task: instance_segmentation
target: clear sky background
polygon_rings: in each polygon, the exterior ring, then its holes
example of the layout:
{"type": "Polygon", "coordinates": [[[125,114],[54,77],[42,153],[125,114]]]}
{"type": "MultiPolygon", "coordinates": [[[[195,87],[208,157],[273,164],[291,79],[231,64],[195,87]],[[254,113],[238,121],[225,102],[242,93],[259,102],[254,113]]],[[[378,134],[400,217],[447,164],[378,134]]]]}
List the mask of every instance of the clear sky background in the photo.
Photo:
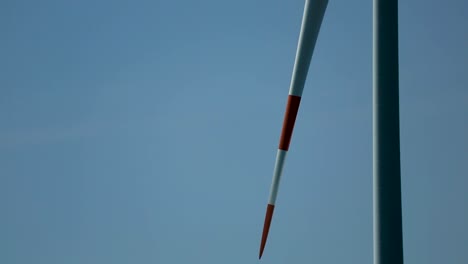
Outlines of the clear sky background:
{"type": "MultiPolygon", "coordinates": [[[[264,217],[301,23],[304,1],[249,0],[147,1],[36,1],[2,0],[0,8],[0,264],[162,263],[258,263],[258,253],[264,217]]],[[[372,263],[372,1],[330,0],[312,61],[283,177],[269,239],[262,263],[372,263]]],[[[468,2],[464,0],[440,1],[400,1],[400,104],[404,255],[406,263],[468,263],[468,2]]]]}

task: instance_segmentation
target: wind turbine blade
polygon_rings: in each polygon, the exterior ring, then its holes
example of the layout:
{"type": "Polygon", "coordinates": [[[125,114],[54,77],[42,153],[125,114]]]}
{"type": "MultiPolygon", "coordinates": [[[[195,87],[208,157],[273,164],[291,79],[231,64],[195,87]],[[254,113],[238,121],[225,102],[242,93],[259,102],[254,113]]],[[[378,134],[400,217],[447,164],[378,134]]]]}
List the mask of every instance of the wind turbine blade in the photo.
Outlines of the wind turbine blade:
{"type": "Polygon", "coordinates": [[[285,160],[292,136],[293,131],[296,118],[298,112],[302,94],[308,71],[314,48],[326,8],[329,0],[306,0],[296,56],[291,82],[284,120],[277,154],[270,193],[265,219],[260,248],[259,258],[261,258],[265,247],[274,210],[281,177],[285,160]]]}

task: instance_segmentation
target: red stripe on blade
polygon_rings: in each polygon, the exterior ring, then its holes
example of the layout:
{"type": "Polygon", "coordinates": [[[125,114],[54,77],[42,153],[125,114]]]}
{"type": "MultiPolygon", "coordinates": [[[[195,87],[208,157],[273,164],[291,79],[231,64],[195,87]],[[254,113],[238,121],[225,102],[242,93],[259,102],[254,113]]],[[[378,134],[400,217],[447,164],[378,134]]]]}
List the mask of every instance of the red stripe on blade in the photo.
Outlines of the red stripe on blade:
{"type": "Polygon", "coordinates": [[[268,235],[271,222],[273,214],[274,208],[276,206],[269,204],[268,204],[266,212],[265,220],[264,225],[261,242],[259,257],[259,259],[261,258],[265,247],[268,235]]]}
{"type": "Polygon", "coordinates": [[[294,127],[295,122],[299,107],[300,103],[301,97],[293,95],[289,95],[285,114],[283,124],[281,136],[279,145],[279,149],[281,149],[287,151],[289,148],[290,143],[294,127]]]}

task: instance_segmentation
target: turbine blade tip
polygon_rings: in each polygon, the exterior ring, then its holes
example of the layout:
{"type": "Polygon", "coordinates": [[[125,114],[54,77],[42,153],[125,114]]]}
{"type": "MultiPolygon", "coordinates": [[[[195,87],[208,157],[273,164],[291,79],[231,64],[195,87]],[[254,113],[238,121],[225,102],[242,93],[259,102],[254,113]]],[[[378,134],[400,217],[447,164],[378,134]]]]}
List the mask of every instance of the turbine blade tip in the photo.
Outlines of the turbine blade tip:
{"type": "Polygon", "coordinates": [[[260,247],[259,259],[261,259],[266,243],[269,231],[272,218],[274,210],[274,205],[272,204],[268,204],[265,219],[264,228],[262,234],[261,246],[260,247]]]}

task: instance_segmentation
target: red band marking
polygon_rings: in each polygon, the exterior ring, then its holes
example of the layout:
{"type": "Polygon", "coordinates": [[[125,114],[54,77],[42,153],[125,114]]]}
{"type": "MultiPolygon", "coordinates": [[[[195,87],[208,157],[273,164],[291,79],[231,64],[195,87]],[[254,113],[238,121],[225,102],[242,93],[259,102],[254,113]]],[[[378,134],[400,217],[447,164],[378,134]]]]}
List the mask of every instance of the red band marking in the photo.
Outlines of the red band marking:
{"type": "Polygon", "coordinates": [[[279,145],[279,149],[287,151],[289,148],[290,143],[294,127],[295,122],[299,107],[300,103],[301,97],[293,95],[289,95],[288,98],[286,110],[284,118],[281,136],[279,145]]]}
{"type": "Polygon", "coordinates": [[[263,231],[262,236],[260,250],[259,257],[260,259],[262,255],[265,247],[269,231],[272,218],[275,206],[271,204],[268,204],[266,213],[263,231]]]}

